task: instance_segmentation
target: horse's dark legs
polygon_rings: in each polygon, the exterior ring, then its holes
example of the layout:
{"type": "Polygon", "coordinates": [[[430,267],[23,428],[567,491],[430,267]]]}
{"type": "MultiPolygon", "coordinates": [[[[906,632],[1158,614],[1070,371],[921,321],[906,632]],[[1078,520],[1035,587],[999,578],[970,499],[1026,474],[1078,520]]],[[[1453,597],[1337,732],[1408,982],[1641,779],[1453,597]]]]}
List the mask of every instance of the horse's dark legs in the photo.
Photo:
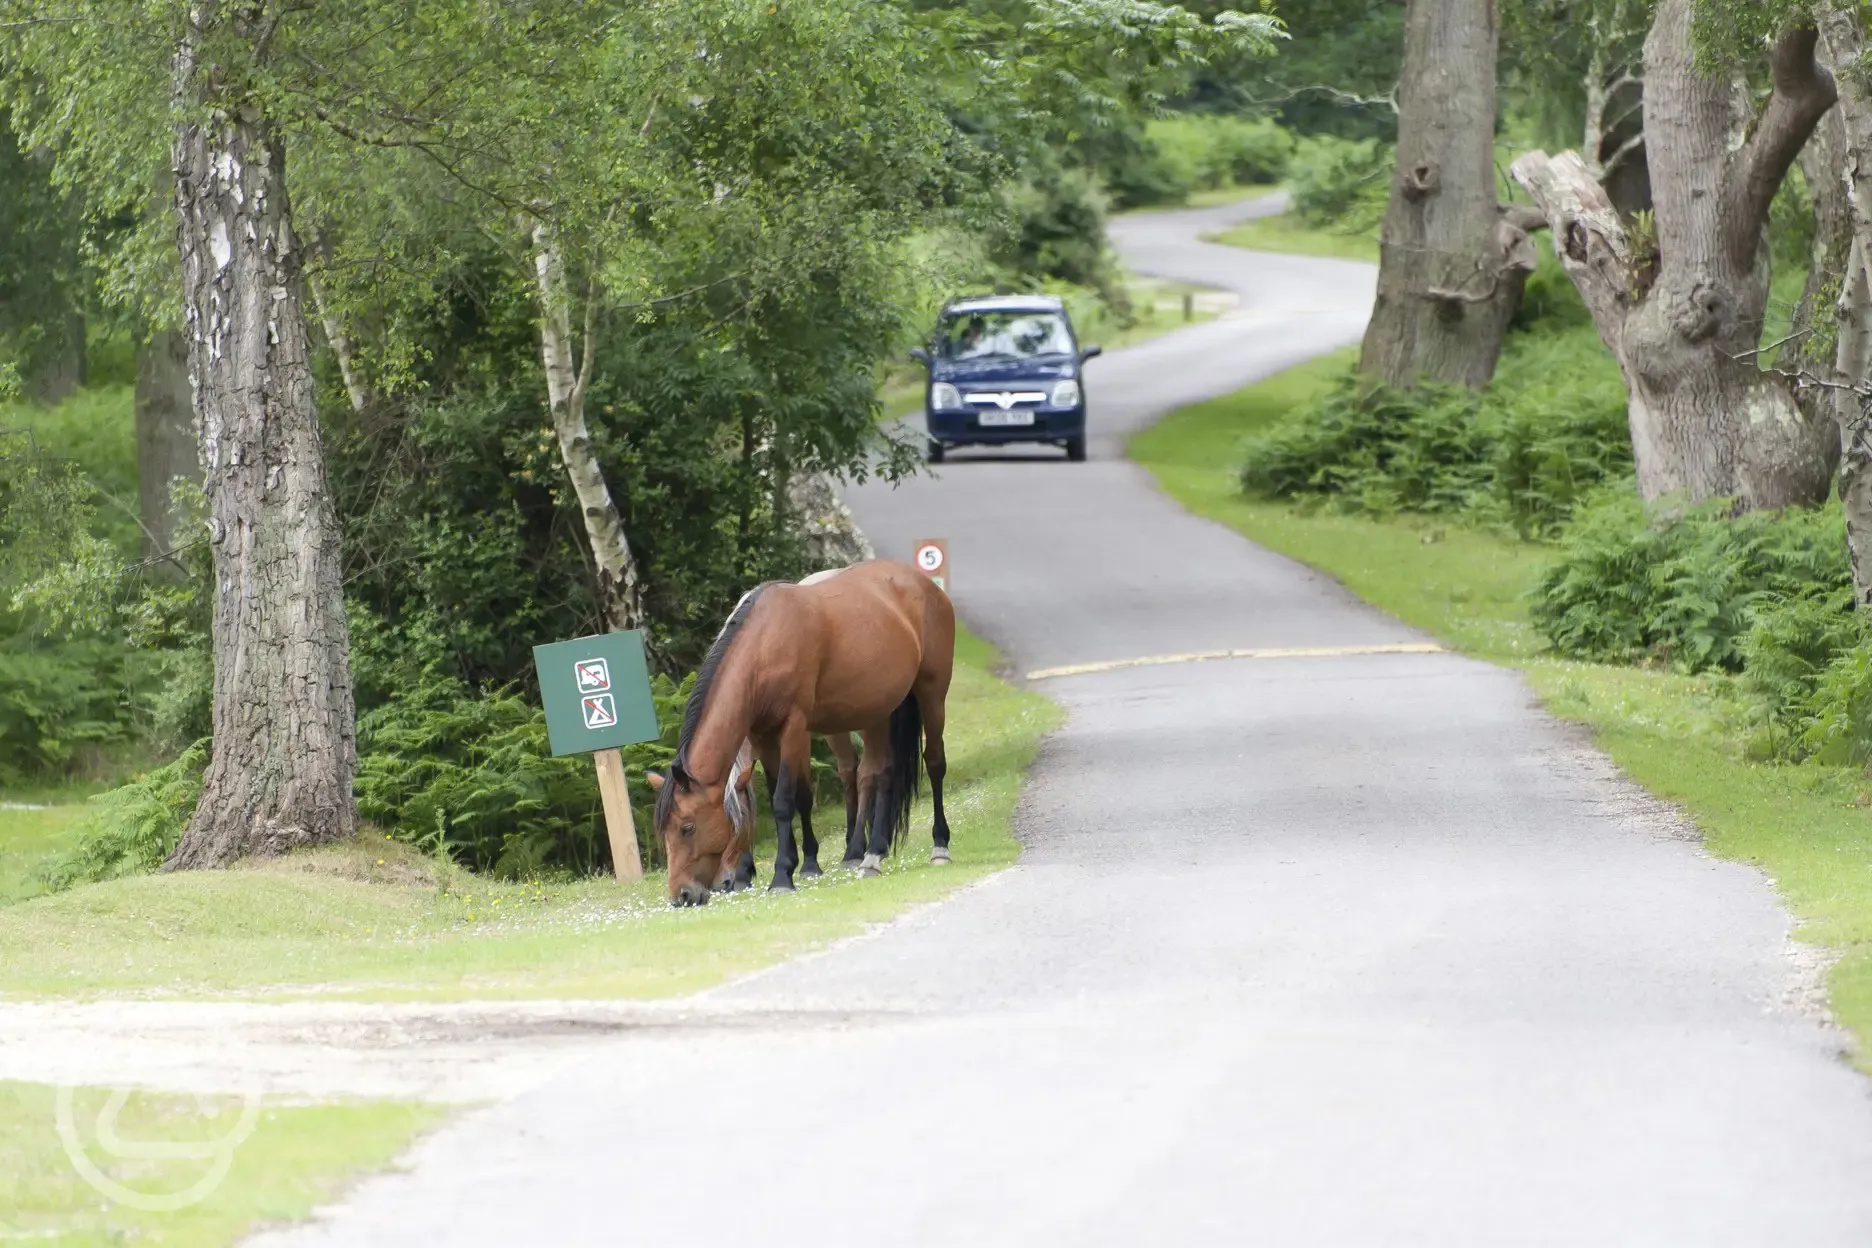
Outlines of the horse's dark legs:
{"type": "Polygon", "coordinates": [[[848,732],[832,733],[828,738],[837,763],[839,776],[844,793],[846,816],[846,839],[844,856],[841,866],[856,866],[862,858],[864,850],[864,838],[861,832],[862,791],[858,777],[858,761],[848,732]]]}
{"type": "Polygon", "coordinates": [[[887,770],[890,764],[889,722],[863,733],[863,754],[860,769],[860,783],[865,812],[870,820],[869,841],[859,867],[860,876],[880,876],[882,859],[889,853],[891,834],[891,816],[887,770]]]}
{"type": "Polygon", "coordinates": [[[793,876],[797,863],[797,857],[792,826],[795,813],[796,787],[791,783],[787,766],[783,763],[780,768],[774,793],[773,812],[776,827],[777,845],[776,858],[769,887],[770,891],[794,891],[793,876]]]}
{"type": "Polygon", "coordinates": [[[925,736],[924,749],[925,768],[930,781],[934,812],[932,865],[944,865],[951,861],[949,850],[950,830],[944,809],[943,786],[946,773],[946,756],[944,744],[945,709],[947,680],[921,679],[918,683],[916,693],[925,736]]]}
{"type": "Polygon", "coordinates": [[[734,874],[732,892],[751,888],[755,880],[756,868],[754,857],[750,848],[742,851],[734,874]]]}
{"type": "Polygon", "coordinates": [[[810,738],[802,721],[794,720],[781,730],[778,742],[779,765],[773,788],[773,808],[778,846],[774,868],[769,886],[769,891],[794,891],[794,870],[800,865],[793,832],[793,820],[800,807],[800,791],[798,776],[810,783],[810,738]]]}
{"type": "Polygon", "coordinates": [[[814,878],[823,875],[818,860],[818,842],[813,832],[811,819],[815,796],[810,770],[805,779],[797,782],[795,804],[800,819],[803,856],[800,875],[805,878],[814,878]]]}

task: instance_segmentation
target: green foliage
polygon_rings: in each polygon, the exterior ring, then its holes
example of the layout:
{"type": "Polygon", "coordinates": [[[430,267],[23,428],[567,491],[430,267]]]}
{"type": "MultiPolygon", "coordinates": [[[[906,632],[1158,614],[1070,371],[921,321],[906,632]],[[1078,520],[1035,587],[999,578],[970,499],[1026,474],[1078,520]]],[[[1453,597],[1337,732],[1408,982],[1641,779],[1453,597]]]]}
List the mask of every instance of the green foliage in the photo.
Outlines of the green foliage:
{"type": "Polygon", "coordinates": [[[1314,226],[1338,225],[1354,231],[1369,228],[1384,215],[1390,175],[1395,159],[1393,149],[1376,139],[1346,140],[1324,135],[1300,140],[1292,158],[1288,177],[1294,213],[1303,223],[1314,226]]]}
{"type": "MultiPolygon", "coordinates": [[[[1388,141],[1395,135],[1396,118],[1390,102],[1402,69],[1404,5],[1370,0],[1309,0],[1305,3],[1276,5],[1290,37],[1275,57],[1251,60],[1225,51],[1195,69],[1179,104],[1218,111],[1266,113],[1294,133],[1305,135],[1328,133],[1351,138],[1376,137],[1388,141]]],[[[1189,0],[1186,7],[1205,13],[1224,6],[1228,0],[1189,0]]]]}
{"type": "Polygon", "coordinates": [[[607,856],[594,773],[588,757],[551,758],[543,713],[508,689],[475,698],[455,680],[433,676],[359,718],[360,763],[356,789],[360,814],[398,839],[476,870],[516,877],[535,875],[550,861],[568,862],[589,873],[607,856]]]}
{"type": "Polygon", "coordinates": [[[1122,206],[1133,207],[1182,202],[1194,191],[1277,183],[1285,177],[1296,145],[1292,136],[1271,120],[1209,114],[1185,114],[1152,120],[1145,126],[1143,141],[1130,147],[1107,173],[1114,195],[1122,206]]]}
{"type": "Polygon", "coordinates": [[[47,871],[46,884],[55,891],[82,884],[155,871],[175,848],[200,796],[203,772],[210,754],[205,740],[192,745],[166,766],[156,768],[130,783],[92,798],[92,812],[76,846],[47,871]]]}
{"type": "MultiPolygon", "coordinates": [[[[1662,522],[1649,515],[1628,485],[1612,487],[1579,514],[1531,598],[1531,619],[1557,652],[1572,657],[1624,663],[1652,661],[1690,672],[1742,669],[1758,613],[1789,601],[1835,594],[1851,586],[1843,526],[1837,505],[1816,511],[1754,512],[1731,518],[1729,506],[1717,501],[1662,522]]],[[[1764,669],[1762,677],[1784,702],[1795,659],[1816,654],[1814,641],[1776,645],[1766,634],[1759,641],[1765,651],[1778,648],[1787,660],[1764,669]]],[[[1778,626],[1785,632],[1791,619],[1782,615],[1778,626]]]]}
{"type": "Polygon", "coordinates": [[[1591,331],[1576,330],[1560,336],[1513,339],[1492,387],[1481,393],[1455,388],[1391,389],[1352,373],[1321,400],[1296,410],[1286,422],[1245,442],[1240,477],[1244,493],[1259,498],[1310,499],[1342,512],[1385,515],[1403,511],[1456,516],[1470,523],[1509,527],[1527,537],[1556,532],[1584,496],[1600,483],[1630,470],[1623,384],[1591,331]]]}
{"type": "Polygon", "coordinates": [[[121,647],[94,638],[33,646],[16,637],[0,643],[0,782],[15,783],[82,770],[104,751],[133,742],[139,733],[136,694],[140,672],[121,647]]]}

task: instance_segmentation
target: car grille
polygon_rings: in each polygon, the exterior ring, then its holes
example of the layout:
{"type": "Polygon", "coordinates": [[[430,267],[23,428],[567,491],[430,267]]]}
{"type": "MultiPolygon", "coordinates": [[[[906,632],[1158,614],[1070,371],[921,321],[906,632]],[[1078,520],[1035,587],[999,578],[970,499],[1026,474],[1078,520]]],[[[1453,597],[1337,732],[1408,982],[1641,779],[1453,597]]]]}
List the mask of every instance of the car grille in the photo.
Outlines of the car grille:
{"type": "Polygon", "coordinates": [[[970,392],[965,395],[965,402],[973,407],[1006,410],[1016,407],[1041,405],[1048,399],[1045,391],[1007,391],[1003,392],[970,392]]]}

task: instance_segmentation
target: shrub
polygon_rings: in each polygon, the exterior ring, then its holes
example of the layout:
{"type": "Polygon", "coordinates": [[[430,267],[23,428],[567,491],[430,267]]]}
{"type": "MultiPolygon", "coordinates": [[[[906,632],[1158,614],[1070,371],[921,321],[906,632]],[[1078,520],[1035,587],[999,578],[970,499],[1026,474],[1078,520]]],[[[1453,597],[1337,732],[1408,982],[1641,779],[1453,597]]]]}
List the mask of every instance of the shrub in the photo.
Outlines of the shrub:
{"type": "Polygon", "coordinates": [[[16,783],[33,776],[69,774],[84,767],[88,755],[132,741],[136,734],[135,661],[120,646],[94,640],[31,644],[17,636],[0,645],[0,781],[16,783]]]}
{"type": "Polygon", "coordinates": [[[1122,207],[1183,203],[1193,191],[1277,183],[1285,177],[1296,145],[1293,137],[1273,120],[1213,114],[1186,114],[1151,120],[1140,136],[1134,134],[1113,146],[1106,162],[1107,183],[1115,201],[1122,207]]]}
{"type": "Polygon", "coordinates": [[[1629,487],[1612,488],[1575,518],[1555,563],[1544,574],[1532,597],[1532,622],[1559,653],[1573,657],[1618,662],[1666,662],[1682,671],[1741,670],[1747,653],[1745,641],[1761,614],[1790,600],[1836,593],[1850,587],[1850,572],[1839,509],[1748,514],[1731,519],[1726,503],[1713,502],[1662,524],[1651,518],[1629,487]]]}
{"type": "MultiPolygon", "coordinates": [[[[356,789],[360,814],[400,840],[479,871],[520,878],[556,868],[591,873],[611,864],[594,769],[585,756],[551,757],[544,713],[508,688],[479,697],[458,681],[431,673],[359,720],[360,763],[356,789]]],[[[645,768],[668,766],[691,681],[679,686],[660,676],[653,685],[664,739],[626,749],[631,776],[641,785],[645,768]]],[[[657,848],[648,817],[648,792],[644,789],[637,823],[641,851],[648,862],[657,848]]]]}
{"type": "Polygon", "coordinates": [[[77,844],[45,873],[46,885],[55,891],[81,884],[152,872],[157,869],[175,848],[200,796],[203,774],[210,753],[207,740],[191,745],[174,761],[92,799],[93,813],[88,817],[77,844]]]}
{"type": "Polygon", "coordinates": [[[1451,387],[1389,388],[1353,374],[1321,401],[1297,411],[1289,421],[1245,443],[1240,477],[1244,491],[1258,497],[1318,500],[1338,510],[1383,515],[1401,511],[1456,515],[1472,522],[1509,527],[1525,536],[1545,536],[1559,529],[1583,496],[1602,482],[1630,470],[1624,389],[1615,366],[1588,330],[1556,338],[1514,340],[1493,386],[1483,394],[1451,387]]]}
{"type": "Polygon", "coordinates": [[[1384,213],[1394,159],[1393,149],[1375,139],[1349,140],[1322,135],[1299,140],[1290,162],[1288,177],[1294,215],[1310,226],[1338,225],[1355,231],[1370,228],[1384,213]]]}

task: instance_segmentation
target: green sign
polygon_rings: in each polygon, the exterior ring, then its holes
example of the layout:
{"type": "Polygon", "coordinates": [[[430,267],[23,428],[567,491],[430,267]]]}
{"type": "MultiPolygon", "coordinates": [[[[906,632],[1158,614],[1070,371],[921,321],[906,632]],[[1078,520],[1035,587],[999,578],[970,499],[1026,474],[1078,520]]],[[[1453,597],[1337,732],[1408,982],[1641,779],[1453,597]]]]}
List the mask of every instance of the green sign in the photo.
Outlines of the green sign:
{"type": "Polygon", "coordinates": [[[640,631],[624,631],[534,647],[534,655],[553,756],[560,756],[615,748],[657,738],[660,734],[640,631]]]}

